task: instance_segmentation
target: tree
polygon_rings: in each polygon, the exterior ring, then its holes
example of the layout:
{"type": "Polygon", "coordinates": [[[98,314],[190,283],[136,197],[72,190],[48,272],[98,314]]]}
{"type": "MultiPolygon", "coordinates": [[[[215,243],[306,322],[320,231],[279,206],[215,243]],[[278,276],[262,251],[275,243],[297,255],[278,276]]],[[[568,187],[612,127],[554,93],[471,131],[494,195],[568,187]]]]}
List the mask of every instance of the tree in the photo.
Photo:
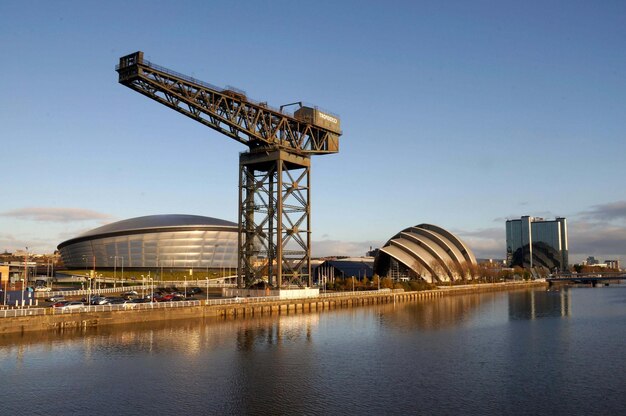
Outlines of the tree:
{"type": "Polygon", "coordinates": [[[388,277],[387,277],[382,280],[382,285],[381,283],[382,288],[385,288],[392,289],[394,286],[392,279],[388,277]]]}
{"type": "MultiPolygon", "coordinates": [[[[439,281],[447,281],[449,277],[447,275],[444,268],[441,263],[437,260],[433,260],[430,264],[430,266],[434,273],[436,277],[439,281]]],[[[434,278],[433,281],[434,283],[434,278]]]]}
{"type": "Polygon", "coordinates": [[[374,274],[372,280],[372,286],[374,289],[378,289],[380,285],[381,281],[380,277],[376,274],[374,274]]]}
{"type": "Polygon", "coordinates": [[[426,279],[427,274],[429,274],[427,269],[420,261],[416,260],[415,260],[412,266],[412,270],[415,272],[418,277],[422,279],[426,279]]]}

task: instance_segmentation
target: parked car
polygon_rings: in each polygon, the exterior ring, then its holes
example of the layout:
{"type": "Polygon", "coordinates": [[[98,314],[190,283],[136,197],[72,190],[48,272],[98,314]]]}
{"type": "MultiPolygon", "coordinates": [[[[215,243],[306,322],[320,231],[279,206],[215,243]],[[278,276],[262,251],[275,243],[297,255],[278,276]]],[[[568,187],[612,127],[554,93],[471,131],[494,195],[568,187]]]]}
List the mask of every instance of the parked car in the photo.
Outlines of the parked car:
{"type": "Polygon", "coordinates": [[[64,297],[63,295],[55,295],[57,296],[52,296],[46,299],[46,301],[52,302],[55,303],[66,299],[64,297]]]}
{"type": "Polygon", "coordinates": [[[158,302],[168,302],[173,300],[173,298],[177,295],[173,294],[167,294],[159,297],[155,297],[155,300],[158,302]]]}
{"type": "Polygon", "coordinates": [[[51,307],[55,308],[64,306],[65,305],[70,302],[66,300],[61,300],[63,301],[59,301],[52,304],[51,307]]]}
{"type": "Polygon", "coordinates": [[[109,299],[105,298],[107,297],[100,296],[96,296],[91,299],[91,305],[104,305],[109,303],[109,299]]]}
{"type": "Polygon", "coordinates": [[[81,303],[83,302],[75,301],[71,301],[62,306],[59,307],[59,309],[67,310],[80,309],[85,307],[85,304],[81,303]]]}
{"type": "Polygon", "coordinates": [[[190,287],[192,288],[188,288],[187,293],[192,295],[197,294],[201,294],[203,292],[201,288],[197,287],[190,287]]]}
{"type": "Polygon", "coordinates": [[[138,292],[133,290],[130,291],[122,292],[120,296],[126,299],[127,299],[138,296],[138,292]]]}
{"type": "Polygon", "coordinates": [[[111,305],[121,305],[125,307],[135,307],[136,304],[131,300],[129,300],[121,298],[115,298],[108,303],[111,305]]]}

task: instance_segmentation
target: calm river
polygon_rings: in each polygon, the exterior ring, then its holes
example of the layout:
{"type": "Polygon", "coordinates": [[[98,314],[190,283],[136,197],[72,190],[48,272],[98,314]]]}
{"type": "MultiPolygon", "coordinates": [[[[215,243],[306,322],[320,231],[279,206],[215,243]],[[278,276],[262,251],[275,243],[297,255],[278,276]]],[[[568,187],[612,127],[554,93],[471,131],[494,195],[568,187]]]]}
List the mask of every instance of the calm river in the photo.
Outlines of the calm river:
{"type": "Polygon", "coordinates": [[[300,315],[221,321],[184,321],[97,329],[84,332],[51,333],[0,338],[0,415],[51,415],[238,414],[309,414],[313,415],[356,414],[439,414],[554,415],[584,414],[613,415],[626,414],[626,285],[597,288],[568,288],[557,291],[535,290],[456,296],[422,302],[364,307],[300,315]]]}

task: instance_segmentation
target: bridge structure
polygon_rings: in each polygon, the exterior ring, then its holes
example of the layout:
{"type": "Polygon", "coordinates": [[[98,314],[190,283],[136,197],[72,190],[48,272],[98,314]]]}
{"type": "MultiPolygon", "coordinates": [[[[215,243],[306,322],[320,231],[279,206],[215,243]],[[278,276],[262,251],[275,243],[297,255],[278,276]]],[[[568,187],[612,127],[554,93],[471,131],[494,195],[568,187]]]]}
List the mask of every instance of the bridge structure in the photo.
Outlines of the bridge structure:
{"type": "Polygon", "coordinates": [[[550,285],[561,283],[566,284],[568,283],[573,284],[581,284],[590,285],[594,287],[600,284],[607,285],[611,283],[617,284],[621,283],[621,280],[626,280],[626,273],[622,272],[595,272],[591,273],[564,273],[552,275],[545,280],[550,285]]]}

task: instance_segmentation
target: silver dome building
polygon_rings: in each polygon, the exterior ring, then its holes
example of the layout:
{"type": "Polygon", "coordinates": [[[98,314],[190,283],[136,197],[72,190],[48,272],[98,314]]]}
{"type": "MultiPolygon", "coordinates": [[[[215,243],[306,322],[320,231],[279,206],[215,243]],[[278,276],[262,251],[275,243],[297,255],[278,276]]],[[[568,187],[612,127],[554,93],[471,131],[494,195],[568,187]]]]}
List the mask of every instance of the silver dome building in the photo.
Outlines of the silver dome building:
{"type": "Polygon", "coordinates": [[[391,277],[397,280],[408,278],[420,278],[430,283],[459,280],[465,278],[469,278],[469,268],[477,264],[474,254],[459,238],[443,228],[429,224],[421,224],[403,230],[390,239],[379,251],[375,261],[374,269],[375,273],[382,277],[391,277]]]}
{"type": "Polygon", "coordinates": [[[173,268],[207,268],[212,269],[237,267],[238,224],[229,221],[208,217],[192,215],[153,215],[123,220],[96,228],[59,244],[58,249],[66,267],[75,269],[93,267],[102,268],[124,267],[133,269],[162,267],[173,268]]]}

